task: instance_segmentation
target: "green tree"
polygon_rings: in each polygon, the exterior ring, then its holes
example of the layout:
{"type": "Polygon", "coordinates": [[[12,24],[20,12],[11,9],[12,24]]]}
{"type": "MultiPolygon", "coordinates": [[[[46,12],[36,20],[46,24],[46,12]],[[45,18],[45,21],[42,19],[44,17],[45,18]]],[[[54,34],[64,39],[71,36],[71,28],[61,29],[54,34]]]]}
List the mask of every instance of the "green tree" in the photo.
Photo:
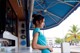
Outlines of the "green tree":
{"type": "Polygon", "coordinates": [[[65,38],[67,42],[68,39],[69,43],[71,41],[75,43],[79,41],[80,37],[80,34],[79,30],[80,30],[77,26],[78,25],[75,25],[71,26],[71,28],[67,34],[65,38]]]}
{"type": "Polygon", "coordinates": [[[56,38],[55,43],[60,44],[64,42],[64,40],[60,38],[56,38]]]}

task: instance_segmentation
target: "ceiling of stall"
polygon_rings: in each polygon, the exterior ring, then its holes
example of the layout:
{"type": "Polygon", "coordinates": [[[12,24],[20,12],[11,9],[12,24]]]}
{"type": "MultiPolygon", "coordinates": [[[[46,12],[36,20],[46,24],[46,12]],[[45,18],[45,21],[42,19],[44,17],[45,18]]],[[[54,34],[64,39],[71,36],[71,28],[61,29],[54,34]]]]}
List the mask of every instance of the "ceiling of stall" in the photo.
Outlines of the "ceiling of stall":
{"type": "Polygon", "coordinates": [[[10,3],[17,16],[19,18],[17,19],[23,20],[24,18],[24,16],[22,4],[21,0],[9,0],[10,3]]]}
{"type": "MultiPolygon", "coordinates": [[[[53,27],[56,27],[57,26],[69,16],[80,4],[80,2],[65,2],[61,0],[34,0],[34,5],[33,14],[42,14],[40,15],[44,16],[45,20],[45,27],[42,29],[49,29],[53,27]]],[[[32,23],[30,28],[33,29],[32,25],[32,23]]]]}

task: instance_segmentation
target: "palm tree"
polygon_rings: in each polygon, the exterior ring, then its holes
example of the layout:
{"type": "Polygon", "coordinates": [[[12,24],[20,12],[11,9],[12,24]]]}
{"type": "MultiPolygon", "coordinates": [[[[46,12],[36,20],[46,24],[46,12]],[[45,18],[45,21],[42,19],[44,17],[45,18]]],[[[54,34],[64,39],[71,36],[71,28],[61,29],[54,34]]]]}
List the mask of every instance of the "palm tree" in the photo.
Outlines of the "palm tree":
{"type": "Polygon", "coordinates": [[[80,34],[79,30],[80,30],[77,26],[78,25],[73,25],[67,34],[65,38],[67,42],[73,42],[71,41],[76,42],[78,42],[79,39],[80,41],[80,34]],[[75,41],[75,40],[76,40],[77,41],[75,41]]]}

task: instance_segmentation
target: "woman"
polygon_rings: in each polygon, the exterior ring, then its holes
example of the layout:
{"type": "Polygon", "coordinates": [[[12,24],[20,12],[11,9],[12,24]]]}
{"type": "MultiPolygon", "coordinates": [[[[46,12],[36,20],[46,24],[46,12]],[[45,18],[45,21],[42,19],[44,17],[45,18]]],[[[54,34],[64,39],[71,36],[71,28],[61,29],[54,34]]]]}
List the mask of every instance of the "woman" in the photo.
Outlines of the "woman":
{"type": "Polygon", "coordinates": [[[42,53],[49,53],[53,51],[53,49],[51,47],[47,46],[47,44],[45,36],[40,32],[40,28],[43,28],[44,26],[44,22],[45,20],[43,16],[34,14],[33,17],[33,21],[32,21],[35,27],[35,29],[33,31],[33,36],[32,47],[33,49],[37,49],[41,50],[42,53]]]}

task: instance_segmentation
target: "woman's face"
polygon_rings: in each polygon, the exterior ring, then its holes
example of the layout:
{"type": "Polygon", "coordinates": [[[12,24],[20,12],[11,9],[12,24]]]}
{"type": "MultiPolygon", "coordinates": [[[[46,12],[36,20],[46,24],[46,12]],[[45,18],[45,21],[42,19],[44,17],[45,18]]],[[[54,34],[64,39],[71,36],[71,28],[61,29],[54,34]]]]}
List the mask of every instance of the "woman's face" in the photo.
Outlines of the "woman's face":
{"type": "Polygon", "coordinates": [[[44,19],[42,20],[41,20],[40,24],[40,28],[43,28],[45,24],[45,19],[44,19]]]}

